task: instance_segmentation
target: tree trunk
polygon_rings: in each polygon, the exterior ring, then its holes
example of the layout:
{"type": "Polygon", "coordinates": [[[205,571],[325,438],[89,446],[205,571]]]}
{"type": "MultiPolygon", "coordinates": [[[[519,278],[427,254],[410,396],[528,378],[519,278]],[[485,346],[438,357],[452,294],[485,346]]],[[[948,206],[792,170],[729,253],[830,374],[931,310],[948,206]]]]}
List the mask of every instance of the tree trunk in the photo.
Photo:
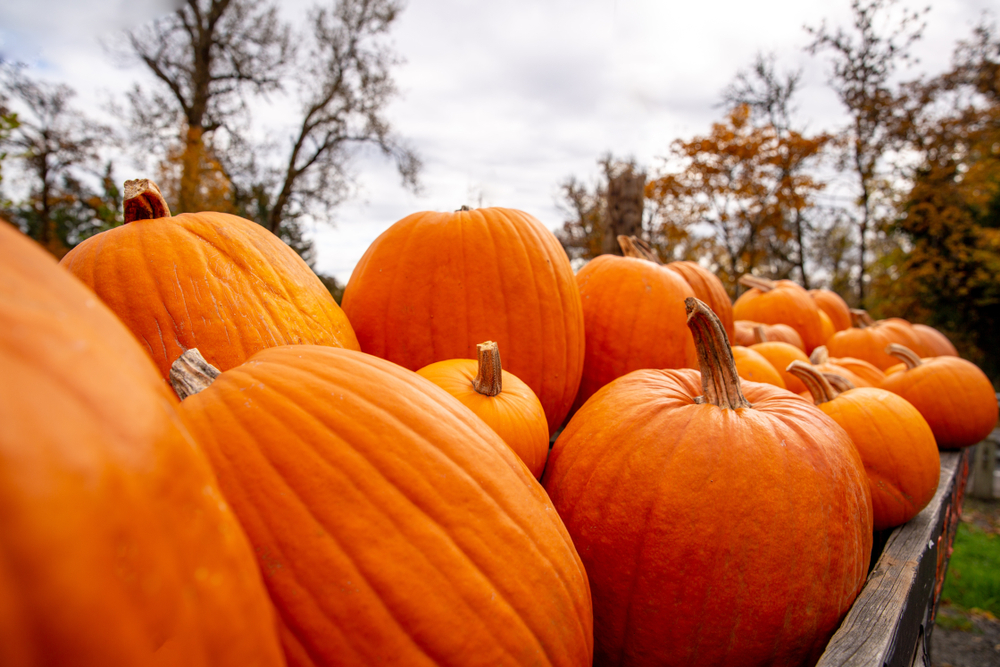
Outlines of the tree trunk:
{"type": "Polygon", "coordinates": [[[641,172],[637,173],[631,170],[625,172],[609,180],[607,194],[607,206],[605,231],[603,239],[603,253],[623,255],[616,238],[620,235],[642,237],[642,220],[644,204],[644,190],[646,182],[646,174],[641,172]]]}

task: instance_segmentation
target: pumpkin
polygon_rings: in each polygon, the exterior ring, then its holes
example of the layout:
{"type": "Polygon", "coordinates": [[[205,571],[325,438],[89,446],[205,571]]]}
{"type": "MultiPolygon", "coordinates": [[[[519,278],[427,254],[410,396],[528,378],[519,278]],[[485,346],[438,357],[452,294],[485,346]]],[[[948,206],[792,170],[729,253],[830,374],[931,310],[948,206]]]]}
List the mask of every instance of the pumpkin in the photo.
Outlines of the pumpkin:
{"type": "Polygon", "coordinates": [[[823,288],[810,290],[809,293],[821,311],[826,313],[830,320],[835,332],[844,330],[850,328],[852,324],[850,309],[848,305],[840,295],[828,289],[823,288]]]}
{"type": "Polygon", "coordinates": [[[806,384],[816,405],[848,432],[861,457],[870,483],[873,506],[873,526],[875,530],[883,530],[901,525],[917,515],[932,499],[937,489],[940,472],[940,458],[933,432],[919,411],[903,398],[885,390],[873,387],[864,387],[840,391],[832,387],[825,375],[808,364],[794,362],[786,369],[806,384]]]}
{"type": "Polygon", "coordinates": [[[998,417],[998,405],[995,391],[987,376],[974,364],[958,357],[942,356],[921,359],[915,352],[897,344],[890,344],[885,352],[905,363],[905,370],[886,375],[880,386],[906,399],[921,413],[928,423],[941,449],[955,449],[973,445],[984,439],[993,429],[998,417]]]}
{"type": "Polygon", "coordinates": [[[436,362],[418,370],[418,374],[434,383],[456,398],[489,425],[520,458],[537,479],[541,476],[549,450],[549,437],[546,416],[539,400],[527,385],[515,376],[502,368],[498,345],[491,340],[477,346],[478,360],[459,359],[436,362]]]}
{"type": "Polygon", "coordinates": [[[822,338],[824,342],[834,335],[836,331],[831,319],[826,312],[820,309],[818,313],[820,318],[822,331],[822,338]]]}
{"type": "Polygon", "coordinates": [[[733,311],[735,319],[749,320],[767,324],[787,324],[798,332],[802,339],[806,353],[810,352],[816,347],[824,343],[819,308],[806,290],[792,281],[786,280],[774,281],[746,274],[739,278],[739,283],[749,288],[734,302],[733,311]]]}
{"type": "Polygon", "coordinates": [[[780,375],[787,389],[792,392],[798,394],[806,391],[806,386],[796,377],[788,373],[786,369],[791,362],[797,360],[807,363],[809,359],[801,349],[787,343],[778,341],[752,344],[749,349],[759,353],[767,359],[780,375]]]}
{"type": "Polygon", "coordinates": [[[928,356],[959,356],[957,350],[948,338],[938,330],[930,326],[918,323],[913,323],[912,328],[917,334],[928,356]]]}
{"type": "Polygon", "coordinates": [[[731,350],[739,377],[744,380],[755,382],[761,382],[773,385],[784,389],[786,387],[781,375],[765,357],[756,351],[744,346],[733,346],[731,350]]]}
{"type": "Polygon", "coordinates": [[[112,309],[144,346],[166,380],[172,363],[186,349],[198,347],[211,364],[224,370],[240,364],[257,351],[274,345],[308,343],[358,348],[357,340],[346,316],[308,265],[288,246],[258,224],[233,215],[211,212],[171,215],[155,183],[144,179],[125,182],[125,225],[100,233],[82,242],[62,259],[61,264],[86,284],[112,309]]]}
{"type": "Polygon", "coordinates": [[[199,666],[284,665],[274,615],[245,535],[223,499],[209,465],[178,417],[175,398],[133,336],[90,290],[57,266],[52,257],[5,222],[0,222],[0,542],[0,665],[194,665],[199,666]]]}
{"type": "Polygon", "coordinates": [[[592,658],[592,615],[587,576],[571,540],[542,487],[500,437],[451,395],[413,372],[373,356],[339,348],[303,345],[266,348],[238,367],[208,379],[206,388],[186,398],[179,408],[215,468],[222,491],[241,521],[261,561],[267,586],[279,616],[281,635],[290,665],[338,664],[455,665],[590,665],[592,658]]]}
{"type": "Polygon", "coordinates": [[[415,371],[436,361],[459,358],[476,359],[476,345],[485,340],[495,340],[504,352],[505,367],[530,387],[544,406],[551,434],[563,423],[577,393],[584,364],[583,308],[567,255],[553,234],[531,215],[513,209],[487,208],[450,213],[418,212],[395,223],[372,243],[353,271],[344,292],[343,307],[353,325],[362,350],[415,371]]]}
{"type": "Polygon", "coordinates": [[[574,406],[574,411],[599,389],[616,378],[641,368],[680,368],[697,366],[697,357],[692,336],[685,323],[684,299],[693,296],[693,290],[679,274],[645,260],[601,254],[578,271],[576,278],[583,305],[586,346],[583,376],[574,406]]]}
{"type": "Polygon", "coordinates": [[[578,548],[590,579],[594,605],[595,665],[797,665],[815,663],[865,581],[872,544],[871,498],[862,462],[845,431],[810,403],[770,385],[739,381],[721,324],[704,304],[688,300],[702,370],[638,370],[603,387],[574,416],[557,439],[542,481],[578,548]]]}
{"type": "Polygon", "coordinates": [[[805,348],[801,338],[796,330],[787,325],[781,324],[769,325],[763,324],[759,324],[754,327],[753,332],[754,339],[752,344],[772,341],[785,342],[798,348],[804,352],[805,348]]]}
{"type": "Polygon", "coordinates": [[[675,261],[663,264],[658,255],[643,241],[635,236],[618,235],[617,239],[624,256],[649,260],[681,275],[691,287],[695,297],[707,304],[717,314],[730,340],[734,335],[734,325],[732,303],[722,281],[713,273],[696,262],[690,261],[675,261]]]}
{"type": "Polygon", "coordinates": [[[755,335],[755,329],[759,326],[766,326],[761,323],[748,320],[734,320],[734,335],[731,341],[731,345],[747,347],[758,342],[755,335]]]}
{"type": "Polygon", "coordinates": [[[875,322],[862,310],[856,310],[851,312],[855,323],[854,327],[838,332],[825,343],[831,357],[850,357],[867,361],[883,371],[896,364],[897,360],[884,351],[890,343],[898,343],[922,353],[923,347],[912,328],[903,320],[896,318],[875,322]]]}
{"type": "Polygon", "coordinates": [[[880,385],[885,376],[884,372],[869,362],[851,357],[843,357],[833,358],[829,356],[829,352],[827,346],[820,346],[814,350],[810,357],[810,362],[820,370],[824,372],[830,372],[847,377],[856,387],[876,387],[880,385]]]}

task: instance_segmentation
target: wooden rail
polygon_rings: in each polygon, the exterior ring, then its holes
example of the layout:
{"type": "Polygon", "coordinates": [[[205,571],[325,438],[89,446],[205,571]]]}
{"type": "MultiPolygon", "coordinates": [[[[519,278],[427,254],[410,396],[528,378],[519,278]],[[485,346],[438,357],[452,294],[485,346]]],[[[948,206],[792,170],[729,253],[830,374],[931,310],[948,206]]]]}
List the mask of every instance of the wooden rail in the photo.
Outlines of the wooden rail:
{"type": "Polygon", "coordinates": [[[930,665],[930,637],[959,519],[969,471],[969,448],[958,452],[941,452],[941,474],[938,489],[930,504],[912,520],[885,536],[876,535],[876,548],[884,544],[861,592],[842,624],[829,643],[817,667],[910,667],[914,665],[930,665]]]}

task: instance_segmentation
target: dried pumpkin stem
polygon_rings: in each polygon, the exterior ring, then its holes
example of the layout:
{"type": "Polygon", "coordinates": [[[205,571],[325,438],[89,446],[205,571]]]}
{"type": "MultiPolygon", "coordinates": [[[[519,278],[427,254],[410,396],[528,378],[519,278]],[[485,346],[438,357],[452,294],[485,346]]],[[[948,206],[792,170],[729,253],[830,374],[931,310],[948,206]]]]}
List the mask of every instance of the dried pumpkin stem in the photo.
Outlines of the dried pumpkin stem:
{"type": "Polygon", "coordinates": [[[885,348],[886,353],[899,359],[906,365],[907,370],[911,370],[922,364],[922,362],[918,354],[906,347],[896,343],[892,343],[885,348]]]}
{"type": "Polygon", "coordinates": [[[866,328],[874,324],[874,321],[866,310],[860,309],[851,309],[850,311],[852,326],[856,328],[866,328]]]}
{"type": "Polygon", "coordinates": [[[698,354],[704,395],[695,399],[697,403],[710,403],[719,407],[735,409],[752,407],[750,403],[742,393],[739,379],[728,338],[717,315],[704,302],[689,296],[685,301],[687,316],[687,323],[692,332],[698,354]]]}
{"type": "Polygon", "coordinates": [[[815,348],[810,356],[810,362],[815,365],[826,363],[829,361],[829,354],[828,349],[824,344],[815,348]]]}
{"type": "Polygon", "coordinates": [[[124,223],[128,223],[140,220],[167,217],[171,215],[169,208],[157,185],[149,179],[137,179],[125,181],[123,196],[124,223]]]}
{"type": "Polygon", "coordinates": [[[502,369],[499,351],[497,342],[489,341],[477,345],[478,371],[472,382],[474,388],[477,393],[488,396],[496,396],[502,392],[502,369]]]}
{"type": "Polygon", "coordinates": [[[663,263],[658,256],[646,242],[635,236],[618,235],[617,240],[624,256],[634,258],[644,259],[660,265],[663,263]]]}
{"type": "Polygon", "coordinates": [[[769,338],[765,330],[763,325],[756,325],[753,329],[754,340],[756,344],[768,342],[769,338]]]}
{"type": "Polygon", "coordinates": [[[170,382],[176,393],[182,401],[192,395],[196,394],[210,386],[221,373],[218,369],[207,362],[197,348],[191,348],[184,352],[171,366],[169,377],[170,382]]]}
{"type": "Polygon", "coordinates": [[[787,366],[786,371],[801,380],[806,386],[814,399],[814,403],[818,405],[832,400],[838,396],[840,392],[834,389],[824,374],[809,364],[795,359],[787,366]]]}
{"type": "Polygon", "coordinates": [[[823,375],[829,383],[833,389],[840,393],[856,388],[854,384],[850,380],[843,376],[836,373],[827,372],[823,372],[823,375]]]}
{"type": "Polygon", "coordinates": [[[749,288],[755,288],[763,292],[767,292],[777,287],[774,281],[749,274],[744,274],[738,279],[738,283],[749,288]]]}

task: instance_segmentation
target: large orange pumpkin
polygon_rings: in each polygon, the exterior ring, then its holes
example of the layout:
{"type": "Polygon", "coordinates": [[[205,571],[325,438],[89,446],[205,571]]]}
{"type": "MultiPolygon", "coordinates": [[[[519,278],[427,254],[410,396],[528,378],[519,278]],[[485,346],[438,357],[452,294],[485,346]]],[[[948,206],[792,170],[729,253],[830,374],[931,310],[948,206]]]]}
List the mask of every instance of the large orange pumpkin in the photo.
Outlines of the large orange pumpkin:
{"type": "Polygon", "coordinates": [[[272,611],[245,535],[226,505],[206,459],[179,420],[174,397],[132,335],[93,293],[56,265],[52,257],[5,223],[0,221],[0,552],[0,665],[184,665],[201,666],[284,665],[272,611]]]}
{"type": "Polygon", "coordinates": [[[818,306],[806,290],[794,282],[787,280],[774,281],[747,274],[739,278],[740,284],[749,287],[736,301],[733,306],[734,319],[749,320],[766,324],[787,324],[798,332],[802,339],[807,353],[824,343],[822,327],[818,306]]]}
{"type": "Polygon", "coordinates": [[[707,307],[691,299],[692,325],[699,344],[701,370],[637,370],[600,389],[572,418],[556,442],[542,481],[573,538],[590,577],[595,613],[595,665],[801,665],[815,662],[865,581],[872,543],[871,497],[861,459],[844,430],[813,405],[771,385],[739,382],[721,326],[707,307]]]}
{"type": "Polygon", "coordinates": [[[693,290],[679,274],[646,260],[608,255],[601,255],[591,261],[578,272],[576,278],[582,300],[586,335],[586,350],[583,376],[574,409],[580,406],[605,384],[634,370],[645,368],[689,368],[697,365],[697,357],[692,336],[685,323],[684,299],[693,296],[693,290]]]}
{"type": "Polygon", "coordinates": [[[563,423],[575,397],[583,370],[584,346],[583,315],[578,292],[568,258],[555,236],[530,214],[511,209],[487,208],[449,213],[427,212],[413,214],[395,223],[374,241],[356,266],[344,291],[343,307],[351,321],[363,351],[394,362],[414,371],[436,361],[459,358],[476,359],[476,345],[485,340],[495,340],[504,352],[505,367],[531,387],[543,405],[551,433],[563,423]]]}
{"type": "Polygon", "coordinates": [[[934,436],[930,427],[917,409],[902,397],[876,387],[860,387],[841,392],[831,387],[824,374],[808,364],[794,362],[786,369],[806,384],[817,406],[846,430],[860,453],[870,483],[873,505],[873,526],[875,530],[882,530],[903,524],[918,514],[932,499],[937,489],[940,472],[940,458],[934,436]]]}
{"type": "Polygon", "coordinates": [[[914,405],[928,422],[940,448],[951,449],[971,446],[982,440],[993,430],[998,418],[998,403],[993,386],[985,374],[974,364],[958,357],[942,356],[921,359],[915,352],[897,344],[891,344],[886,353],[905,363],[905,370],[887,374],[880,387],[901,396],[914,405]]]}
{"type": "Polygon", "coordinates": [[[165,379],[172,364],[186,349],[197,347],[211,364],[224,370],[238,365],[258,350],[281,344],[313,343],[359,349],[356,337],[344,313],[307,264],[284,243],[261,226],[237,216],[211,212],[171,215],[156,185],[145,179],[125,183],[125,224],[85,240],[62,259],[61,264],[91,288],[111,308],[146,348],[165,379]]]}
{"type": "Polygon", "coordinates": [[[244,525],[264,568],[265,582],[280,616],[282,639],[291,665],[375,664],[471,667],[478,665],[544,665],[589,666],[592,659],[592,612],[587,577],[571,540],[542,487],[499,436],[448,393],[413,372],[365,353],[321,346],[285,346],[263,350],[242,365],[219,375],[207,388],[183,400],[180,410],[215,468],[223,492],[244,525]]]}
{"type": "Polygon", "coordinates": [[[543,407],[531,389],[517,377],[502,368],[499,347],[494,341],[488,341],[477,346],[478,360],[459,359],[436,362],[418,370],[417,373],[443,389],[473,411],[502,438],[521,459],[536,478],[541,476],[549,450],[548,426],[543,407]]]}

